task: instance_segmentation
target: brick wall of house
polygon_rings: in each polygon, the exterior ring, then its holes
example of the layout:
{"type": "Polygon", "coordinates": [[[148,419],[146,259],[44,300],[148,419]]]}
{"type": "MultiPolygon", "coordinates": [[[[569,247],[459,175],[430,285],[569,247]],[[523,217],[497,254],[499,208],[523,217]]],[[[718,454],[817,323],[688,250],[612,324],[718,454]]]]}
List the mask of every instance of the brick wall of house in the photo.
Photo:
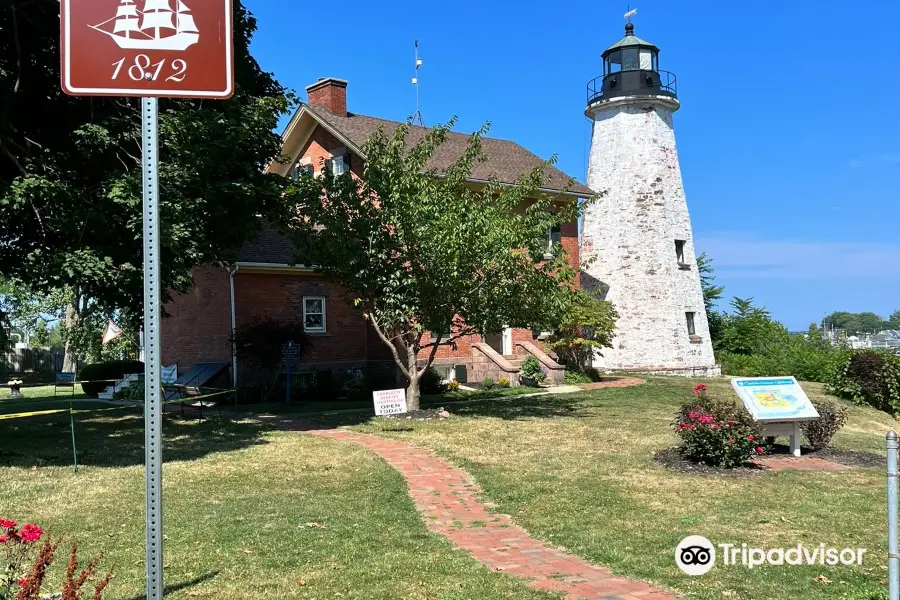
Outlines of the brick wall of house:
{"type": "MultiPolygon", "coordinates": [[[[322,127],[316,127],[308,140],[298,155],[298,163],[305,164],[311,164],[316,174],[324,170],[324,161],[332,158],[337,155],[349,153],[349,151],[343,143],[322,127]]],[[[357,177],[361,175],[363,167],[362,160],[350,152],[350,171],[357,177]]]]}
{"type": "Polygon", "coordinates": [[[231,328],[229,274],[227,269],[219,267],[202,267],[193,269],[194,286],[187,294],[174,294],[172,300],[164,307],[169,316],[161,320],[161,364],[168,365],[177,363],[181,372],[199,362],[227,362],[231,360],[230,338],[231,328]]]}
{"type": "Polygon", "coordinates": [[[239,273],[235,274],[235,306],[237,326],[265,317],[281,320],[302,320],[303,311],[302,304],[304,296],[324,296],[326,309],[326,333],[310,333],[311,350],[301,359],[306,367],[338,366],[345,363],[347,367],[359,365],[368,359],[367,323],[362,317],[361,311],[344,300],[341,288],[316,275],[306,274],[239,273]]]}

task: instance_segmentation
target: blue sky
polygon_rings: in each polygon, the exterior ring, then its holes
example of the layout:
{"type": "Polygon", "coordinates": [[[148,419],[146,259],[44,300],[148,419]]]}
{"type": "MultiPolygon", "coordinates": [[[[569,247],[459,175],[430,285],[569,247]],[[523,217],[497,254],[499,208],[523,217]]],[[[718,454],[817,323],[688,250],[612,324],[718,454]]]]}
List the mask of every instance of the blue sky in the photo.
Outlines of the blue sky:
{"type": "MultiPolygon", "coordinates": [[[[889,312],[900,308],[900,54],[900,2],[881,0],[858,4],[832,1],[732,2],[634,0],[636,34],[661,47],[660,68],[676,73],[682,109],[675,114],[676,136],[697,248],[711,255],[727,296],[752,296],[792,329],[802,329],[833,310],[889,312]]],[[[252,49],[262,66],[298,92],[321,76],[347,78],[350,111],[399,120],[414,112],[413,41],[418,38],[424,65],[420,72],[421,110],[428,125],[458,114],[460,130],[470,131],[491,120],[491,135],[515,140],[545,158],[557,153],[561,169],[584,181],[591,128],[583,115],[586,82],[601,73],[600,52],[623,35],[625,4],[605,1],[558,4],[508,0],[440,2],[345,2],[337,6],[300,4],[293,0],[244,0],[260,22],[252,49]]]]}

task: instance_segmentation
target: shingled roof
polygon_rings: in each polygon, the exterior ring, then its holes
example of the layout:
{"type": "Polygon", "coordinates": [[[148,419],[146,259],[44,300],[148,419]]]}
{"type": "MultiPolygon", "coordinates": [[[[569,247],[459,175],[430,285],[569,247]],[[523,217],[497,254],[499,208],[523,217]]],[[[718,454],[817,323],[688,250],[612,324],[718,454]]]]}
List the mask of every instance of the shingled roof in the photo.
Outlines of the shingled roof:
{"type": "MultiPolygon", "coordinates": [[[[484,137],[483,148],[487,161],[474,164],[470,177],[477,181],[486,181],[493,178],[503,183],[513,184],[519,176],[527,173],[544,162],[541,158],[513,141],[484,137]]],[[[312,115],[345,138],[356,147],[359,154],[367,139],[382,127],[386,135],[390,135],[402,123],[348,112],[345,116],[334,113],[320,106],[303,105],[312,115]]],[[[438,149],[429,166],[438,169],[447,168],[466,151],[469,134],[450,132],[442,146],[438,149]]],[[[572,194],[592,196],[594,192],[552,165],[545,169],[545,189],[557,191],[567,190],[572,194]]],[[[407,136],[407,144],[413,145],[422,139],[430,128],[412,125],[407,136]]]]}
{"type": "Polygon", "coordinates": [[[270,224],[263,222],[258,238],[254,241],[245,243],[237,252],[237,261],[244,263],[291,264],[296,256],[296,248],[288,237],[272,228],[270,224]]]}

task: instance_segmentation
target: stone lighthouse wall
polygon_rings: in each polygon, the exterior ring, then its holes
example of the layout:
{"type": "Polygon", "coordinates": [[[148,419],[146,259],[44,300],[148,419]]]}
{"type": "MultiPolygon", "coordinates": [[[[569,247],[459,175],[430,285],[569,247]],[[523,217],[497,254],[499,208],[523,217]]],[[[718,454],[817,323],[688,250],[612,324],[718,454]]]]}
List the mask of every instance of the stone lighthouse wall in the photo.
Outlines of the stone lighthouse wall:
{"type": "Polygon", "coordinates": [[[603,350],[594,365],[607,369],[690,375],[719,375],[713,353],[697,267],[691,225],[684,192],[672,123],[672,109],[678,106],[674,99],[620,98],[593,107],[593,133],[587,185],[606,195],[585,211],[582,232],[582,251],[588,283],[599,284],[620,315],[612,348],[603,350]],[[679,263],[675,240],[684,241],[683,263],[679,263]],[[694,313],[694,335],[689,335],[687,313],[694,313]]]}

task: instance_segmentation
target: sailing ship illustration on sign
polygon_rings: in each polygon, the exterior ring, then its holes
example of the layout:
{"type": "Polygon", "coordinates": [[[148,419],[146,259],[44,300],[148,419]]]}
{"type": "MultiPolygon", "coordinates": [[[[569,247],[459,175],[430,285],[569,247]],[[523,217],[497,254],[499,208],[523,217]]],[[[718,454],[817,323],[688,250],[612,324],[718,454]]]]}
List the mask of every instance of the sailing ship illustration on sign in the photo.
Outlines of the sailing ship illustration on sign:
{"type": "Polygon", "coordinates": [[[169,0],[143,0],[143,9],[139,10],[135,0],[121,0],[115,16],[103,22],[90,27],[108,35],[123,49],[150,50],[165,50],[182,51],[199,41],[199,32],[188,7],[180,0],[173,0],[177,5],[174,10],[169,0]],[[112,31],[105,29],[112,22],[113,26],[112,31]]]}

